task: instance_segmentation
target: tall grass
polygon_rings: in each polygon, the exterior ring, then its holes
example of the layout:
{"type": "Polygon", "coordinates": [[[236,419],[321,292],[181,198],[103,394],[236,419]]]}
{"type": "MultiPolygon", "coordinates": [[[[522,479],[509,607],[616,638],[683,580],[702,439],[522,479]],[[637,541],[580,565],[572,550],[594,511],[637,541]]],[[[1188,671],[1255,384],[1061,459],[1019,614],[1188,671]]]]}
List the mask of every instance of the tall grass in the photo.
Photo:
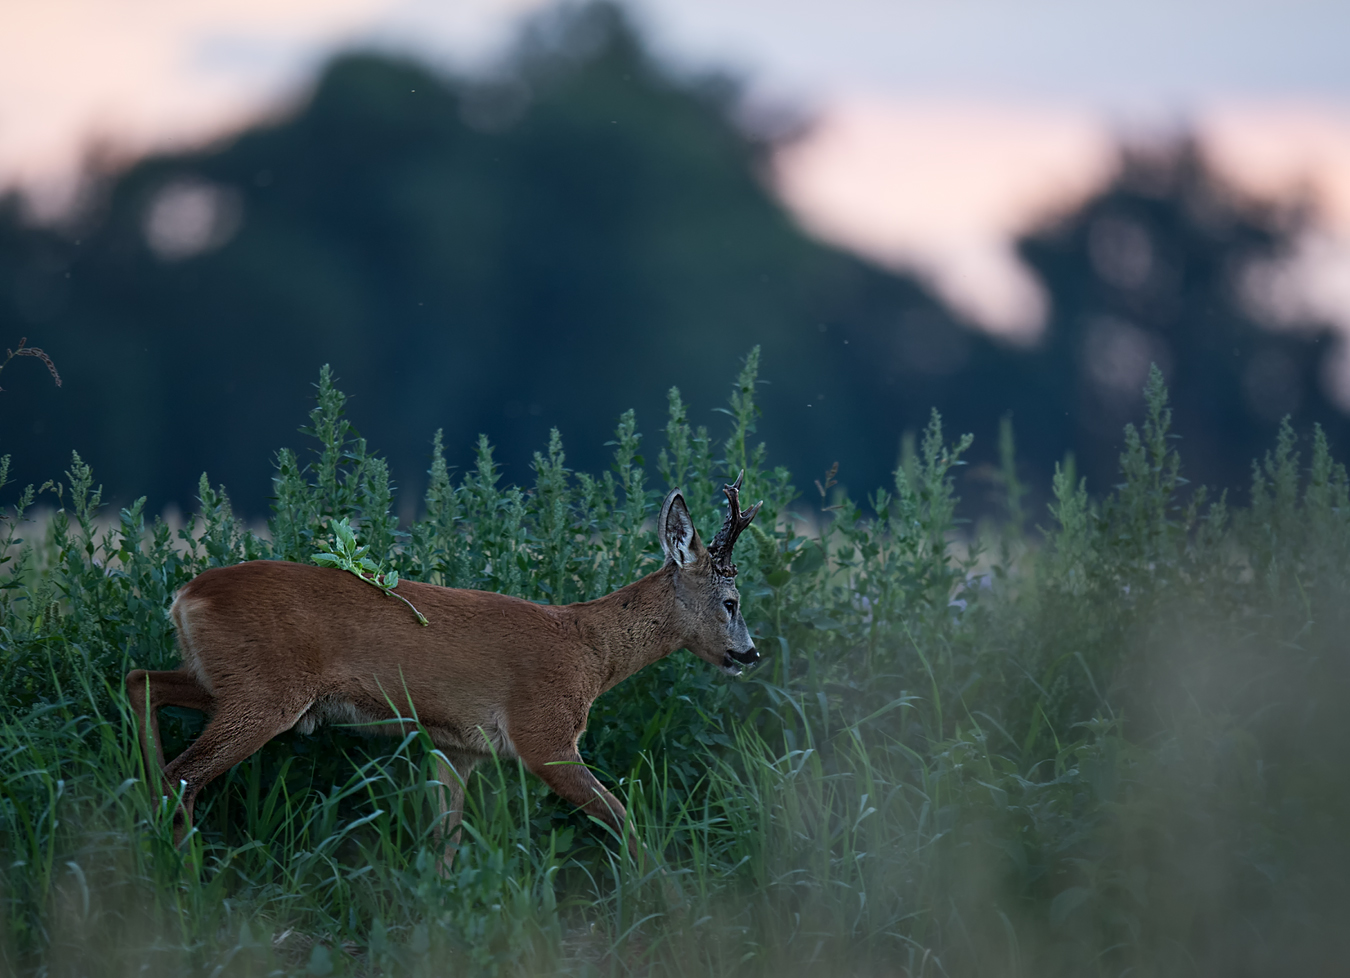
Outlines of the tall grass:
{"type": "MultiPolygon", "coordinates": [[[[198,513],[177,533],[132,504],[108,524],[92,474],[75,456],[39,538],[21,542],[36,492],[22,492],[0,531],[0,907],[0,952],[7,972],[43,974],[748,974],[1065,975],[1301,973],[1336,967],[1350,949],[1341,924],[1350,902],[1345,702],[1350,492],[1319,430],[1301,440],[1286,425],[1240,504],[1186,485],[1160,374],[1145,388],[1139,427],[1125,430],[1121,485],[1093,495],[1068,465],[1055,472],[1053,505],[1040,519],[1024,512],[1010,425],[1001,444],[1007,517],[997,532],[961,523],[954,481],[970,439],[948,439],[936,415],[865,510],[820,479],[809,520],[789,509],[797,492],[754,439],[758,352],[751,352],[733,388],[724,440],[692,426],[675,390],[653,479],[632,413],[615,430],[613,468],[597,476],[570,471],[557,433],[535,459],[532,487],[504,486],[485,439],[472,470],[453,478],[436,437],[422,518],[405,529],[393,518],[387,468],[345,424],[342,396],[324,369],[309,427],[313,453],[280,452],[269,534],[249,533],[204,476],[198,513]],[[754,677],[731,683],[682,653],[637,674],[597,702],[583,746],[586,759],[626,800],[649,855],[642,862],[504,758],[469,779],[464,841],[449,878],[438,876],[428,739],[369,740],[342,729],[280,737],[201,795],[196,834],[175,850],[168,804],[148,793],[120,680],[129,667],[171,668],[176,660],[166,609],[173,591],[206,567],[255,558],[307,559],[328,546],[331,521],[348,518],[379,559],[402,576],[562,603],[594,597],[659,566],[648,522],[668,485],[680,483],[705,534],[718,523],[718,486],[744,466],[746,499],[765,499],[764,512],[737,549],[745,607],[767,662],[754,677]]],[[[163,734],[174,752],[200,730],[200,715],[166,710],[163,734]]]]}

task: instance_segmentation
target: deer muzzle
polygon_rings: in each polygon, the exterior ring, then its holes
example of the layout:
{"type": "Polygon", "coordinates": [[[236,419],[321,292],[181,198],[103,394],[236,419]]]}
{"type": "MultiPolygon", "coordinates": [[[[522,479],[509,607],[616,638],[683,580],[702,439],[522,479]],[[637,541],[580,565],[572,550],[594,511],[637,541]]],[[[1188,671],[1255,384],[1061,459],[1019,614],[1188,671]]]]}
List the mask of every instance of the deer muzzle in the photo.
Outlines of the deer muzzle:
{"type": "Polygon", "coordinates": [[[739,652],[728,649],[724,655],[723,668],[732,674],[738,674],[745,668],[755,665],[761,658],[756,648],[752,647],[744,651],[739,652]]]}

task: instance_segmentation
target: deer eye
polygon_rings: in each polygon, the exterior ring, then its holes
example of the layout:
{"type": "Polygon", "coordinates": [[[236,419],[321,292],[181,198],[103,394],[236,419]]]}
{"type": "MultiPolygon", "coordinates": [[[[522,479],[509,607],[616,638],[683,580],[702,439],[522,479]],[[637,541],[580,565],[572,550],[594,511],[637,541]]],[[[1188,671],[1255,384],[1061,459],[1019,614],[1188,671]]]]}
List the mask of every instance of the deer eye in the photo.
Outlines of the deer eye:
{"type": "Polygon", "coordinates": [[[729,615],[734,618],[736,614],[737,606],[736,602],[733,600],[724,600],[724,606],[728,612],[729,615]]]}

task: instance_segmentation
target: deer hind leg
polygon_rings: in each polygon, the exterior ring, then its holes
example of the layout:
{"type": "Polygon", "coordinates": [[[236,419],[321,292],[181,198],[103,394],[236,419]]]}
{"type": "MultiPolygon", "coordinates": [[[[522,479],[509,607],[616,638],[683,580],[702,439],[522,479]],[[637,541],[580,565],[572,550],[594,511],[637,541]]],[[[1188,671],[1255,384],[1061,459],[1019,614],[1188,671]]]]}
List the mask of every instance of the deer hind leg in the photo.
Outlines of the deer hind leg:
{"type": "Polygon", "coordinates": [[[291,728],[309,707],[312,700],[280,709],[259,703],[221,703],[216,714],[201,735],[164,769],[165,781],[174,788],[182,785],[181,801],[174,818],[175,843],[180,844],[192,826],[195,797],[202,788],[240,762],[248,758],[274,737],[291,728]]]}
{"type": "Polygon", "coordinates": [[[443,847],[439,871],[442,876],[448,875],[460,841],[465,789],[469,775],[480,759],[476,756],[461,752],[445,752],[436,756],[438,786],[434,794],[438,818],[434,832],[436,840],[443,847]]]}
{"type": "Polygon", "coordinates": [[[136,719],[147,784],[152,784],[157,776],[162,778],[165,767],[165,761],[159,725],[158,710],[164,706],[174,706],[196,710],[209,714],[215,711],[215,699],[192,674],[184,670],[164,671],[150,671],[138,669],[130,672],[126,678],[126,688],[133,715],[136,719]]]}

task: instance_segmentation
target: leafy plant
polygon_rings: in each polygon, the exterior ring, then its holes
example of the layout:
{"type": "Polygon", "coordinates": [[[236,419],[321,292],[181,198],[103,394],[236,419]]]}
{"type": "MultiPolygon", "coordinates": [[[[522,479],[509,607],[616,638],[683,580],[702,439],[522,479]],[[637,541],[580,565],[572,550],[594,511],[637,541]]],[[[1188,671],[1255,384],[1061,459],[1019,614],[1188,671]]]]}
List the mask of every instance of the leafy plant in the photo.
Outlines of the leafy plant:
{"type": "Polygon", "coordinates": [[[369,555],[369,548],[356,542],[355,534],[346,518],[329,523],[334,537],[333,551],[322,551],[314,553],[311,559],[317,564],[344,570],[382,591],[386,595],[404,602],[413,612],[421,625],[427,626],[430,622],[407,598],[395,592],[399,579],[398,574],[394,570],[383,571],[369,555]]]}
{"type": "MultiPolygon", "coordinates": [[[[1093,495],[1068,460],[1056,470],[1046,525],[1031,537],[1010,424],[1001,440],[1008,523],[976,537],[960,517],[959,476],[968,438],[949,438],[936,414],[867,507],[838,493],[832,468],[807,507],[753,439],[758,362],[752,350],[735,380],[726,439],[692,427],[675,390],[651,486],[636,416],[618,419],[609,472],[574,472],[554,431],[527,486],[505,485],[485,437],[471,470],[454,479],[436,438],[422,516],[402,529],[391,516],[388,472],[343,420],[343,397],[324,369],[309,430],[318,445],[308,465],[281,451],[271,538],[251,533],[203,476],[199,510],[179,532],[145,517],[143,500],[107,515],[91,470],[76,455],[61,484],[16,494],[0,546],[0,963],[10,973],[158,970],[229,974],[575,974],[618,973],[791,975],[818,973],[1070,975],[1330,973],[1350,952],[1341,922],[1350,900],[1349,793],[1340,774],[1350,741],[1340,708],[1350,690],[1350,481],[1317,429],[1306,442],[1288,424],[1254,469],[1249,506],[1187,484],[1160,374],[1150,375],[1139,428],[1126,430],[1120,485],[1093,495]],[[767,661],[761,674],[730,683],[678,652],[627,679],[596,703],[581,750],[620,790],[655,864],[644,871],[507,757],[481,766],[467,786],[465,837],[450,880],[436,872],[433,746],[424,734],[370,741],[339,730],[283,735],[204,792],[187,851],[174,849],[169,809],[141,785],[140,753],[121,681],[129,666],[171,667],[174,637],[164,611],[176,589],[205,568],[256,558],[321,559],[391,593],[400,579],[497,589],[545,603],[591,599],[661,564],[647,525],[666,485],[681,484],[701,529],[719,523],[719,484],[741,464],[765,511],[737,550],[745,612],[767,661]],[[41,499],[57,506],[41,525],[30,521],[41,499]]],[[[201,718],[165,709],[161,721],[169,754],[188,742],[201,718]]]]}

